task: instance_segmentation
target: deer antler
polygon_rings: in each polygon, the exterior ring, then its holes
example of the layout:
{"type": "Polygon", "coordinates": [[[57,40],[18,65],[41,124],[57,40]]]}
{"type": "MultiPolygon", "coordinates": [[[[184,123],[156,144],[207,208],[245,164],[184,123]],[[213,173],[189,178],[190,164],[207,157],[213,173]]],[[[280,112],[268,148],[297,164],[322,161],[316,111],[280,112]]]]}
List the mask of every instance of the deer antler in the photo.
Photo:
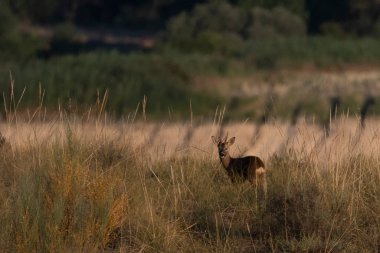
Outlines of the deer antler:
{"type": "Polygon", "coordinates": [[[228,136],[228,132],[227,132],[224,142],[227,142],[228,136]]]}

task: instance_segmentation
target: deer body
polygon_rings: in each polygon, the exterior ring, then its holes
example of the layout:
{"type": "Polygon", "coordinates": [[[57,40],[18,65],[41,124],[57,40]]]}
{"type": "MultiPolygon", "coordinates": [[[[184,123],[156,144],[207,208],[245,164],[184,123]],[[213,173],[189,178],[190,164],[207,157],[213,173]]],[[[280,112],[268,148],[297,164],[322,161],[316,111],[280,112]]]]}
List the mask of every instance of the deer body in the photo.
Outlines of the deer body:
{"type": "Polygon", "coordinates": [[[260,158],[256,156],[249,156],[238,158],[232,158],[229,153],[228,148],[235,142],[235,137],[233,137],[227,141],[227,137],[222,141],[220,137],[216,138],[212,136],[213,142],[218,145],[219,157],[221,162],[223,166],[226,170],[231,182],[236,183],[239,179],[248,180],[253,186],[261,186],[266,192],[266,171],[264,162],[260,158]]]}
{"type": "Polygon", "coordinates": [[[220,158],[221,162],[226,170],[228,175],[232,182],[235,182],[241,179],[247,180],[251,182],[251,184],[256,184],[256,179],[260,178],[265,172],[265,166],[262,160],[258,157],[254,156],[250,156],[239,158],[232,158],[229,155],[223,158],[220,158]]]}

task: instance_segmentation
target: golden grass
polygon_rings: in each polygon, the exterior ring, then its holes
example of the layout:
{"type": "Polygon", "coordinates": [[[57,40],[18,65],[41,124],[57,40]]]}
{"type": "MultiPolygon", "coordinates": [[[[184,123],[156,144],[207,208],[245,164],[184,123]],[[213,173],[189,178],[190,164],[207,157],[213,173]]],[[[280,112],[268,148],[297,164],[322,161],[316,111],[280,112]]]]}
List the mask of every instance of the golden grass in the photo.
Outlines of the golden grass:
{"type": "MultiPolygon", "coordinates": [[[[131,148],[144,148],[144,152],[151,155],[150,159],[156,160],[169,159],[190,151],[195,152],[215,153],[211,140],[211,135],[217,135],[220,129],[218,125],[210,123],[190,127],[190,125],[183,123],[147,123],[143,122],[133,123],[127,123],[117,122],[101,124],[75,122],[65,123],[61,122],[55,123],[45,122],[47,123],[30,123],[4,124],[0,126],[0,131],[9,142],[12,148],[22,148],[32,145],[55,145],[58,141],[62,146],[67,140],[68,130],[74,134],[79,141],[88,144],[95,145],[99,142],[109,142],[120,147],[127,146],[131,148]]],[[[334,161],[340,161],[354,155],[361,155],[373,157],[380,153],[380,147],[378,137],[380,129],[377,119],[367,120],[365,129],[360,128],[359,119],[342,117],[332,121],[330,135],[326,137],[326,132],[320,125],[307,123],[302,121],[293,127],[286,122],[274,122],[260,126],[250,122],[232,123],[223,126],[223,133],[227,133],[231,136],[236,136],[236,144],[232,148],[232,154],[236,156],[245,155],[256,155],[268,159],[275,154],[291,150],[299,156],[312,156],[315,162],[334,161]]]]}
{"type": "Polygon", "coordinates": [[[332,122],[330,135],[326,136],[321,126],[301,122],[292,128],[287,122],[274,122],[261,127],[249,122],[225,125],[223,131],[237,138],[232,150],[233,155],[252,154],[262,157],[270,169],[268,177],[268,198],[266,203],[257,202],[254,191],[248,183],[232,185],[219,163],[216,150],[209,137],[219,132],[219,126],[211,123],[191,127],[184,123],[156,123],[138,122],[132,123],[67,120],[54,122],[2,124],[0,130],[8,142],[0,148],[0,247],[5,252],[376,252],[380,246],[380,202],[379,129],[378,120],[368,121],[365,129],[358,128],[358,119],[341,117],[332,122]]]}

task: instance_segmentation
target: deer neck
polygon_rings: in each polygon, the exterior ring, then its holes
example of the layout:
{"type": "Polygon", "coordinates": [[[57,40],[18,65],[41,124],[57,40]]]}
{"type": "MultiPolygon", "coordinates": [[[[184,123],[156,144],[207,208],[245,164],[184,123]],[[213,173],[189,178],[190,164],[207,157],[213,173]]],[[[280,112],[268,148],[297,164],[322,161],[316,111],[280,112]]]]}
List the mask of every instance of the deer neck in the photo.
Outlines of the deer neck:
{"type": "Polygon", "coordinates": [[[226,169],[229,167],[231,160],[231,158],[228,152],[223,158],[221,156],[220,159],[222,164],[225,169],[226,169]]]}

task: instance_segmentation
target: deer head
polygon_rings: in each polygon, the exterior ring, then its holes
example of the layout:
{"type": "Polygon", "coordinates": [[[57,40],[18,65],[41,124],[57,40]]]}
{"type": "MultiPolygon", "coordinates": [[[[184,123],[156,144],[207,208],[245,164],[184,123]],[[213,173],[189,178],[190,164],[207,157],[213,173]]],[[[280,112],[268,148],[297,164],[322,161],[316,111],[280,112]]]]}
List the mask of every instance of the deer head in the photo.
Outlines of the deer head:
{"type": "Polygon", "coordinates": [[[228,133],[224,139],[221,139],[220,135],[219,137],[211,136],[213,137],[211,137],[214,143],[217,145],[220,158],[224,158],[228,153],[228,150],[230,146],[234,144],[235,140],[235,137],[233,137],[228,140],[228,133]]]}

